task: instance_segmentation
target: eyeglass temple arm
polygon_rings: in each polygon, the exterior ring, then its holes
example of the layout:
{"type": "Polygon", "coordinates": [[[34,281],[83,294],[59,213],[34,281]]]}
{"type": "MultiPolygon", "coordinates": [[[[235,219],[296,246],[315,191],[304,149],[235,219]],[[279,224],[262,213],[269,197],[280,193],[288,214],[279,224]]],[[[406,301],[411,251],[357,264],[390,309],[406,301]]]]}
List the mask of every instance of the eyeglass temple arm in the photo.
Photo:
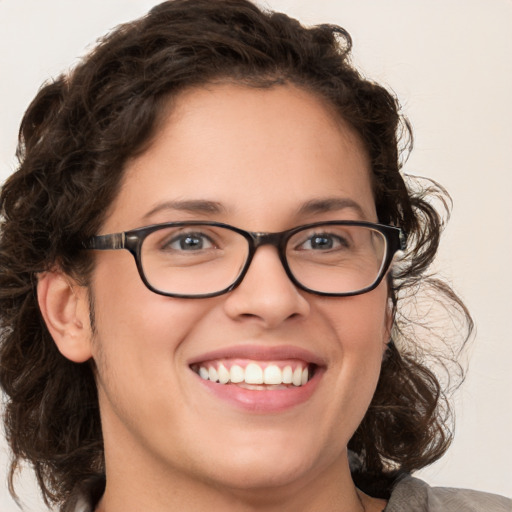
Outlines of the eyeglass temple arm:
{"type": "Polygon", "coordinates": [[[118,233],[103,235],[99,235],[92,237],[83,244],[85,249],[106,250],[110,250],[121,249],[125,248],[125,234],[124,232],[118,233]]]}

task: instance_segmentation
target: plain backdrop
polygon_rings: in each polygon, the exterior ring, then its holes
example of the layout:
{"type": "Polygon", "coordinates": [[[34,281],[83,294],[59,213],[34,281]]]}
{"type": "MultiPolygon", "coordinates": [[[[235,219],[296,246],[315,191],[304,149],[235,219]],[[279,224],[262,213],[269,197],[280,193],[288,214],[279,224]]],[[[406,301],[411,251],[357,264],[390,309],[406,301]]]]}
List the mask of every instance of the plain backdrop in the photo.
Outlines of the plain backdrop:
{"type": "MultiPolygon", "coordinates": [[[[268,0],[265,5],[299,18],[305,24],[336,23],[346,28],[354,39],[354,61],[364,73],[393,90],[399,98],[415,132],[415,148],[406,165],[406,172],[430,177],[442,182],[454,199],[453,215],[445,234],[437,267],[465,300],[476,320],[477,333],[470,349],[470,366],[467,380],[455,397],[457,422],[455,443],[443,459],[419,474],[431,484],[474,488],[512,496],[512,338],[512,100],[512,0],[268,0]]],[[[0,0],[0,180],[4,180],[15,167],[14,154],[19,123],[23,113],[42,82],[72,65],[98,37],[119,23],[143,14],[157,2],[150,0],[0,0]]],[[[0,511],[7,512],[18,510],[7,491],[6,478],[8,455],[4,440],[0,440],[0,511]]],[[[19,489],[26,511],[43,511],[30,472],[23,472],[19,489]]]]}

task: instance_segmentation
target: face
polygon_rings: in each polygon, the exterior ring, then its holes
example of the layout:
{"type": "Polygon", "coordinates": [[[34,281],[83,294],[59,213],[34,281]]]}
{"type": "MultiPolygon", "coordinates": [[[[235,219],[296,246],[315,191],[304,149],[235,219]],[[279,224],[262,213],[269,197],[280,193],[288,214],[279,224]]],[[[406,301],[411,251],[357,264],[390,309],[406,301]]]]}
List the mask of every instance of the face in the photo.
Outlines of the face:
{"type": "MultiPolygon", "coordinates": [[[[359,296],[339,298],[319,297],[297,289],[286,275],[274,247],[260,246],[242,283],[228,294],[206,299],[177,299],[154,294],[143,285],[128,250],[95,252],[96,264],[91,285],[96,315],[96,329],[91,350],[96,366],[108,468],[135,466],[140,475],[166,475],[219,486],[244,489],[303,484],[309,480],[346,468],[346,445],[366,411],[374,391],[389,330],[386,280],[373,291],[359,296]],[[200,367],[219,369],[221,364],[229,370],[233,366],[309,368],[314,377],[302,386],[253,386],[216,383],[200,378],[200,367]]],[[[182,93],[148,151],[128,163],[122,187],[104,222],[101,233],[112,233],[163,222],[195,220],[218,221],[251,231],[277,232],[314,221],[345,220],[377,221],[370,181],[368,157],[356,135],[319,99],[305,91],[286,85],[264,90],[232,85],[216,85],[182,93]]]]}

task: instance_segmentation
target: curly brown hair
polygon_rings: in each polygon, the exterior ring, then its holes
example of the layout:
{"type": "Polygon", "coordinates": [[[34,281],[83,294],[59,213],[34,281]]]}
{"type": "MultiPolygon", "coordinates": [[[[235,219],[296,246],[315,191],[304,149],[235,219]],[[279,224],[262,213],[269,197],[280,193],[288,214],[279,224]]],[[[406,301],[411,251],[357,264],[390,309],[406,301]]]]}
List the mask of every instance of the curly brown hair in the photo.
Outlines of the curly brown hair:
{"type": "Polygon", "coordinates": [[[357,485],[374,496],[387,496],[396,472],[413,471],[429,464],[443,455],[451,440],[451,418],[445,392],[448,384],[430,369],[429,352],[422,349],[403,306],[419,288],[435,290],[452,318],[458,318],[464,328],[458,344],[451,345],[452,357],[468,338],[473,324],[463,304],[448,286],[427,274],[436,253],[449,199],[444,190],[432,182],[407,181],[400,172],[402,151],[412,145],[409,124],[401,117],[398,102],[386,89],[364,78],[350,62],[351,39],[347,32],[338,26],[323,25],[307,28],[283,14],[263,11],[246,0],[175,0],[162,3],[140,19],[114,29],[74,70],[45,85],[26,111],[20,130],[17,171],[7,180],[1,194],[0,291],[0,383],[6,395],[5,428],[13,454],[10,482],[23,458],[33,466],[46,502],[63,503],[77,484],[88,477],[104,473],[103,445],[93,363],[74,364],[59,353],[42,319],[36,298],[37,274],[58,266],[86,286],[93,266],[90,253],[81,249],[83,241],[96,233],[117,193],[126,161],[146,149],[174,97],[184,89],[224,80],[260,88],[289,83],[299,86],[324,99],[357,131],[371,159],[373,186],[379,222],[401,226],[409,235],[409,251],[389,282],[396,315],[393,338],[383,362],[379,383],[368,412],[348,445],[360,462],[353,475],[357,485]]]}

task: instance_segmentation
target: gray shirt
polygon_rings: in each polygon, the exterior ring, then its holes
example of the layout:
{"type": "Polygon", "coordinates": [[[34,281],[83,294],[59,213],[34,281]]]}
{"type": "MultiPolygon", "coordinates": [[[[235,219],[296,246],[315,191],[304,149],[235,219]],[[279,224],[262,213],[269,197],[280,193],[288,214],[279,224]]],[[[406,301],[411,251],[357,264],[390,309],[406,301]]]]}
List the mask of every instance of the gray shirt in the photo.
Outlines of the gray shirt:
{"type": "Polygon", "coordinates": [[[471,490],[442,487],[432,487],[423,481],[407,475],[396,484],[384,512],[512,512],[512,500],[498,495],[471,490]]]}
{"type": "MultiPolygon", "coordinates": [[[[501,496],[472,490],[438,487],[431,487],[422,480],[409,476],[404,476],[394,487],[388,503],[383,512],[512,512],[512,500],[501,496]]],[[[102,494],[91,488],[91,492],[79,492],[72,497],[65,508],[66,512],[93,512],[96,504],[95,496],[102,494]]]]}

